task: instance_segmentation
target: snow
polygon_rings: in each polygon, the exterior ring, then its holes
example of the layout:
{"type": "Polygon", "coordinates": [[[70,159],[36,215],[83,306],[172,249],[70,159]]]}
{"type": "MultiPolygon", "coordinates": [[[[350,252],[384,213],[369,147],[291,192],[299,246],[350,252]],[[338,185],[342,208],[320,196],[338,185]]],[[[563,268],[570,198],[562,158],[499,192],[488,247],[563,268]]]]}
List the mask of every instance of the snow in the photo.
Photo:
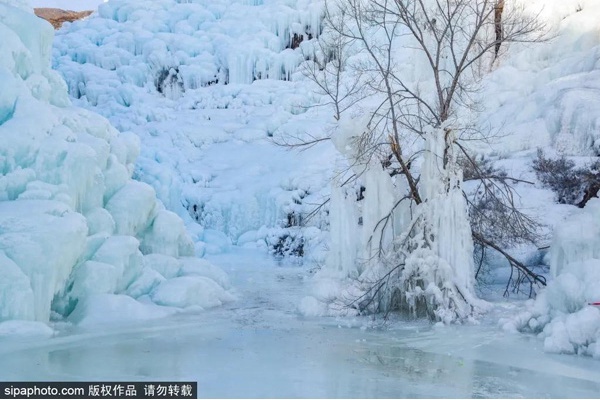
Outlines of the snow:
{"type": "Polygon", "coordinates": [[[494,141],[500,144],[496,147],[506,154],[522,150],[528,150],[551,145],[564,155],[589,155],[597,152],[600,121],[597,110],[593,105],[598,102],[598,85],[600,81],[600,67],[598,60],[600,45],[598,38],[600,31],[596,22],[597,16],[600,11],[598,3],[594,0],[572,1],[554,1],[525,2],[532,13],[541,13],[540,17],[545,21],[549,40],[543,43],[527,44],[511,44],[509,52],[501,57],[500,66],[487,77],[484,83],[485,89],[481,97],[486,99],[486,111],[482,114],[480,120],[483,126],[492,127],[502,126],[507,135],[494,141]]]}
{"type": "Polygon", "coordinates": [[[555,318],[545,327],[542,336],[544,339],[544,350],[550,352],[559,353],[589,355],[597,359],[600,358],[600,349],[598,345],[600,341],[600,310],[593,307],[586,307],[576,312],[562,315],[555,318]]]}
{"type": "Polygon", "coordinates": [[[551,249],[551,272],[554,280],[550,282],[547,288],[536,300],[529,310],[518,316],[513,323],[518,330],[537,332],[544,341],[544,349],[550,352],[587,355],[600,359],[600,308],[587,304],[598,301],[600,297],[600,260],[597,253],[599,236],[597,228],[600,217],[600,199],[591,199],[583,210],[560,225],[555,233],[551,249]]]}
{"type": "Polygon", "coordinates": [[[128,183],[114,194],[107,202],[105,208],[112,216],[116,223],[116,233],[122,235],[137,235],[148,228],[147,223],[151,221],[156,214],[155,207],[156,209],[155,193],[151,186],[140,182],[133,181],[128,183]]]}
{"type": "Polygon", "coordinates": [[[157,272],[167,279],[172,278],[178,276],[181,268],[181,264],[180,261],[170,256],[162,254],[148,254],[143,257],[143,265],[157,272]]]}
{"type": "Polygon", "coordinates": [[[222,288],[227,289],[231,288],[228,276],[223,270],[204,259],[190,258],[181,258],[181,265],[180,274],[187,276],[201,276],[209,278],[219,284],[222,288]]]}
{"type": "MultiPolygon", "coordinates": [[[[484,310],[485,304],[476,298],[474,288],[473,243],[467,212],[467,205],[461,188],[462,172],[442,164],[446,153],[445,131],[430,129],[425,135],[425,147],[420,170],[420,194],[424,202],[411,207],[409,199],[401,200],[408,192],[407,182],[392,179],[376,160],[361,164],[360,152],[353,140],[365,130],[358,120],[353,123],[343,120],[334,139],[336,148],[348,157],[348,162],[364,187],[363,204],[357,202],[358,192],[342,187],[339,182],[333,182],[330,219],[332,246],[327,263],[315,278],[314,297],[305,297],[299,309],[307,315],[332,315],[355,313],[363,307],[371,307],[385,311],[392,307],[413,316],[426,316],[447,323],[472,317],[473,309],[484,310]],[[343,285],[335,285],[335,276],[347,282],[343,285]],[[376,300],[370,303],[365,302],[376,296],[376,300]],[[355,298],[366,304],[356,303],[355,298]]],[[[456,156],[450,151],[450,159],[456,156]]]]}
{"type": "MultiPolygon", "coordinates": [[[[7,269],[18,275],[19,291],[30,301],[18,302],[19,311],[15,310],[11,300],[2,304],[0,308],[8,310],[1,312],[13,318],[28,319],[47,322],[50,314],[50,305],[55,294],[63,288],[73,268],[84,248],[87,231],[85,220],[81,215],[74,212],[65,205],[55,201],[39,200],[0,201],[0,248],[5,256],[3,260],[8,263],[7,269]],[[32,292],[32,296],[28,295],[27,285],[32,292]],[[17,265],[21,273],[15,270],[17,265]]],[[[6,298],[7,293],[1,297],[6,298]]]]}
{"type": "Polygon", "coordinates": [[[175,257],[193,256],[195,252],[193,243],[188,235],[183,222],[175,213],[161,209],[157,214],[144,236],[141,246],[142,252],[146,253],[163,254],[175,257]]]}
{"type": "Polygon", "coordinates": [[[85,214],[88,226],[88,233],[91,237],[91,235],[99,234],[103,233],[108,235],[112,235],[115,231],[116,226],[114,220],[112,216],[106,209],[99,207],[92,209],[85,214]]]}
{"type": "Polygon", "coordinates": [[[159,273],[152,269],[147,267],[143,267],[139,275],[128,287],[125,294],[137,299],[148,294],[162,282],[166,279],[159,273]]]}
{"type": "Polygon", "coordinates": [[[124,290],[140,272],[142,264],[142,255],[139,249],[139,241],[135,238],[131,236],[111,236],[105,240],[93,255],[92,260],[95,261],[112,265],[119,271],[119,281],[117,286],[119,291],[124,290]]]}
{"type": "MultiPolygon", "coordinates": [[[[600,116],[594,104],[598,102],[598,84],[600,80],[600,31],[596,23],[600,5],[594,1],[569,2],[551,1],[526,4],[532,10],[540,10],[549,30],[550,41],[538,44],[511,45],[508,53],[502,56],[498,67],[486,78],[484,94],[490,111],[483,114],[482,119],[491,126],[503,125],[509,134],[496,140],[494,147],[504,156],[509,156],[512,152],[524,150],[523,155],[531,154],[538,148],[543,148],[554,154],[583,158],[598,155],[598,131],[600,116]]],[[[598,307],[588,305],[600,296],[597,289],[600,285],[598,245],[599,234],[597,221],[600,217],[598,199],[593,199],[581,210],[567,207],[549,206],[533,192],[527,191],[524,195],[532,198],[524,200],[553,232],[549,254],[546,258],[550,265],[549,284],[528,307],[526,311],[500,322],[504,329],[535,333],[543,341],[545,351],[556,353],[579,354],[598,358],[598,344],[600,337],[598,307]]]]}
{"type": "Polygon", "coordinates": [[[600,201],[596,199],[591,199],[586,205],[583,211],[573,216],[555,232],[550,255],[552,268],[551,271],[554,278],[567,270],[577,267],[579,263],[594,259],[600,259],[600,227],[596,222],[600,217],[600,201]]]}
{"type": "Polygon", "coordinates": [[[70,294],[75,298],[81,298],[91,294],[98,294],[115,293],[117,290],[119,279],[123,272],[113,265],[106,263],[94,261],[87,261],[78,267],[73,273],[74,284],[70,294]]]}
{"type": "MultiPolygon", "coordinates": [[[[119,133],[104,117],[70,105],[64,80],[49,67],[54,32],[50,25],[34,16],[26,6],[13,7],[12,3],[0,3],[0,33],[3,39],[0,45],[0,75],[3,87],[0,98],[0,323],[5,324],[3,332],[25,332],[36,324],[10,325],[12,319],[48,323],[52,319],[68,318],[74,323],[96,323],[113,318],[102,314],[119,312],[119,320],[151,318],[176,312],[150,304],[143,304],[134,299],[146,297],[167,279],[151,269],[152,263],[144,263],[144,253],[159,253],[178,264],[178,257],[194,257],[195,248],[183,222],[176,214],[166,211],[150,185],[132,180],[135,163],[140,151],[140,139],[132,133],[119,133]]],[[[211,292],[200,293],[205,302],[216,304],[230,295],[218,284],[205,276],[203,287],[211,292]]],[[[222,271],[208,267],[193,274],[205,273],[228,285],[227,278],[222,271]]]]}
{"type": "Polygon", "coordinates": [[[406,218],[410,216],[402,213],[407,209],[400,204],[398,211],[394,213],[393,217],[388,224],[380,223],[394,208],[396,196],[395,187],[391,177],[379,166],[374,163],[367,166],[363,178],[365,188],[364,203],[362,206],[362,248],[364,252],[361,259],[370,260],[377,256],[377,252],[380,247],[385,248],[389,246],[395,234],[399,234],[404,227],[408,220],[406,218]]]}
{"type": "Polygon", "coordinates": [[[331,192],[331,203],[329,219],[330,223],[330,231],[332,246],[328,254],[327,267],[328,273],[332,273],[338,275],[342,278],[351,277],[356,277],[360,270],[360,265],[357,265],[358,247],[359,236],[357,231],[358,223],[358,214],[355,208],[355,194],[351,192],[347,193],[337,182],[333,182],[331,192]]]}
{"type": "MultiPolygon", "coordinates": [[[[505,44],[498,60],[485,67],[482,92],[476,95],[483,112],[479,115],[478,128],[491,138],[478,142],[462,142],[468,149],[479,156],[491,156],[496,164],[507,167],[509,175],[535,181],[531,168],[531,160],[540,146],[558,154],[580,156],[597,156],[599,114],[597,108],[600,38],[597,21],[600,10],[597,2],[534,1],[530,2],[507,2],[509,7],[522,5],[546,24],[548,40],[540,43],[505,44]]],[[[327,266],[317,274],[312,296],[303,299],[299,309],[311,316],[327,313],[318,301],[328,304],[336,297],[347,300],[362,293],[345,292],[340,287],[340,280],[330,279],[336,270],[342,281],[350,276],[356,277],[365,266],[353,251],[357,247],[364,248],[373,230],[369,220],[379,221],[390,207],[390,195],[370,197],[370,188],[380,191],[375,178],[366,184],[369,172],[378,168],[356,168],[357,152],[352,140],[364,131],[365,124],[357,118],[342,119],[332,137],[337,150],[346,157],[356,174],[363,174],[359,182],[366,187],[363,209],[352,201],[355,187],[342,190],[332,185],[330,218],[332,243],[327,266]],[[362,231],[356,222],[362,216],[362,231]]],[[[555,301],[554,307],[564,313],[578,312],[587,301],[584,297],[598,295],[591,289],[600,282],[595,274],[594,262],[584,260],[597,257],[597,226],[589,224],[590,214],[576,218],[579,222],[568,222],[572,228],[565,230],[564,220],[574,213],[573,207],[550,204],[546,190],[516,184],[517,194],[516,203],[528,214],[545,224],[540,231],[540,239],[557,227],[550,257],[553,275],[572,259],[581,265],[569,267],[571,275],[558,278],[548,289],[547,301],[555,301]],[[556,258],[566,258],[565,262],[557,262],[556,258]]],[[[440,185],[426,186],[422,195],[432,207],[422,213],[432,220],[438,241],[434,241],[435,250],[445,261],[436,279],[448,282],[450,276],[456,276],[455,285],[471,294],[474,287],[469,227],[463,224],[458,230],[456,224],[465,214],[465,203],[458,189],[450,202],[428,200],[437,193],[427,193],[427,188],[439,189],[440,185]]],[[[414,55],[402,53],[412,61],[407,69],[400,65],[396,68],[408,77],[427,70],[414,55]]],[[[539,252],[531,245],[508,250],[524,260],[539,252]]],[[[416,272],[432,267],[433,258],[423,255],[414,259],[416,272]]],[[[425,75],[418,79],[420,93],[428,93],[425,75]]],[[[430,177],[437,179],[440,169],[437,164],[429,167],[430,177]]],[[[570,318],[574,321],[588,321],[585,325],[595,326],[590,313],[584,318],[570,318]]],[[[547,324],[547,320],[531,322],[537,329],[547,324]]],[[[583,328],[594,342],[594,329],[583,328]]],[[[401,228],[403,217],[397,216],[393,221],[401,228]]],[[[575,346],[583,355],[586,351],[579,341],[575,346]]],[[[506,261],[493,261],[506,271],[506,261]]],[[[426,165],[421,172],[421,178],[429,177],[426,165]]],[[[373,105],[366,101],[361,112],[373,105]]],[[[372,255],[367,252],[363,258],[370,261],[372,255]]],[[[440,295],[432,286],[430,295],[440,295]]],[[[546,295],[540,295],[540,304],[545,301],[546,295]]],[[[573,321],[570,330],[578,330],[573,321]]],[[[471,300],[484,308],[484,304],[471,300]]],[[[406,188],[397,188],[402,193],[406,188]]]]}
{"type": "Polygon", "coordinates": [[[29,278],[19,268],[12,260],[5,255],[4,251],[0,251],[0,264],[1,268],[0,291],[1,296],[0,303],[3,305],[1,309],[0,320],[22,319],[29,318],[33,315],[33,292],[29,278]]]}
{"type": "MultiPolygon", "coordinates": [[[[420,193],[426,201],[423,206],[426,210],[423,213],[425,221],[430,220],[431,230],[428,234],[433,235],[432,246],[433,252],[451,269],[451,273],[444,277],[444,266],[440,265],[439,272],[434,270],[432,278],[425,280],[432,282],[439,280],[436,284],[439,289],[449,289],[453,283],[456,289],[462,298],[469,304],[474,305],[474,288],[473,241],[468,218],[467,204],[461,188],[462,178],[462,170],[453,170],[441,163],[444,158],[446,142],[452,143],[452,138],[444,140],[445,134],[440,131],[432,131],[426,139],[427,146],[421,171],[422,189],[420,193]]],[[[457,156],[450,150],[449,158],[453,159],[457,156]]],[[[449,165],[455,165],[450,160],[449,165]]]]}

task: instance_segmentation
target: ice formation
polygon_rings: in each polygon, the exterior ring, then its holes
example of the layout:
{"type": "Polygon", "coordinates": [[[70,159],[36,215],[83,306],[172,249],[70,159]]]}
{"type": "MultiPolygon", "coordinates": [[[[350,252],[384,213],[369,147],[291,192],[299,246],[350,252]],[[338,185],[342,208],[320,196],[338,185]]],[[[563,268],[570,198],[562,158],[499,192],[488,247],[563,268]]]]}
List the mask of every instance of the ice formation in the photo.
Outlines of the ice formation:
{"type": "Polygon", "coordinates": [[[408,253],[401,279],[407,283],[406,300],[412,310],[417,307],[425,299],[427,311],[437,319],[446,322],[464,319],[471,316],[475,307],[484,305],[474,296],[473,244],[466,203],[462,190],[462,171],[457,166],[453,149],[453,135],[445,139],[446,134],[441,130],[431,129],[426,135],[426,143],[420,177],[421,182],[419,192],[424,202],[417,206],[411,223],[415,225],[409,229],[417,234],[408,232],[407,242],[415,241],[411,246],[418,249],[408,253]],[[449,161],[446,165],[441,161],[447,158],[449,161]]]}
{"type": "Polygon", "coordinates": [[[332,184],[330,221],[331,233],[331,248],[326,266],[315,276],[313,295],[305,298],[298,309],[306,315],[353,313],[364,307],[375,307],[370,311],[384,311],[388,309],[398,309],[411,315],[426,316],[446,322],[465,319],[471,316],[475,307],[485,307],[474,295],[473,245],[466,204],[461,187],[462,173],[459,169],[443,166],[442,162],[445,146],[445,133],[431,128],[427,134],[420,172],[420,194],[425,201],[411,208],[410,201],[401,199],[409,192],[403,180],[394,180],[375,160],[364,166],[355,159],[354,139],[364,131],[364,125],[360,121],[343,119],[333,140],[338,150],[349,158],[355,172],[364,186],[356,191],[349,185],[342,187],[338,181],[332,184]],[[375,302],[367,305],[367,299],[378,296],[375,302]],[[365,197],[359,203],[358,196],[365,197]],[[355,303],[356,298],[364,303],[355,303]]]}
{"type": "MultiPolygon", "coordinates": [[[[151,186],[131,179],[139,149],[139,140],[130,134],[120,134],[104,118],[85,110],[71,106],[64,81],[50,66],[51,49],[54,32],[49,24],[37,18],[25,8],[0,3],[0,75],[3,87],[0,99],[0,320],[28,320],[48,323],[52,311],[76,321],[94,317],[88,313],[102,313],[107,320],[126,309],[130,315],[152,306],[135,300],[153,294],[170,281],[188,273],[203,276],[202,294],[192,304],[204,307],[232,299],[219,284],[228,285],[226,275],[216,267],[200,261],[197,265],[189,258],[194,256],[194,246],[180,218],[164,209],[151,186]],[[160,264],[160,257],[168,261],[160,264]]],[[[186,307],[188,303],[178,302],[175,306],[186,307]]]]}
{"type": "Polygon", "coordinates": [[[355,205],[356,201],[356,194],[351,191],[348,193],[337,183],[333,183],[331,193],[331,210],[329,215],[330,219],[330,234],[332,246],[328,254],[328,264],[331,270],[336,275],[342,278],[353,277],[358,277],[360,270],[360,265],[358,265],[359,241],[358,223],[359,215],[355,205]]]}
{"type": "MultiPolygon", "coordinates": [[[[507,2],[508,7],[523,7],[526,13],[531,13],[547,24],[549,40],[539,43],[505,44],[498,60],[490,64],[483,81],[483,90],[479,97],[484,110],[479,117],[481,131],[502,127],[501,133],[492,138],[493,147],[486,141],[469,145],[471,151],[511,158],[504,162],[516,176],[529,173],[523,165],[538,147],[550,147],[561,154],[583,156],[598,155],[598,112],[594,109],[600,80],[598,58],[599,48],[597,18],[600,9],[597,2],[534,1],[530,2],[507,2]],[[524,150],[517,155],[513,152],[524,150]]],[[[473,292],[471,249],[469,226],[463,223],[460,227],[459,219],[466,223],[463,200],[460,190],[444,199],[438,198],[425,187],[422,194],[428,204],[420,209],[432,208],[422,212],[435,224],[431,228],[441,240],[433,242],[435,254],[445,260],[447,268],[440,267],[440,273],[435,279],[452,277],[453,285],[467,293],[473,292]],[[443,273],[444,269],[452,269],[451,273],[443,273]]],[[[522,191],[524,208],[530,213],[530,205],[536,208],[535,213],[550,225],[559,224],[551,206],[536,198],[538,191],[522,191]]],[[[578,236],[567,238],[559,228],[557,235],[567,245],[571,243],[585,253],[592,251],[598,232],[591,228],[578,236]]],[[[585,262],[584,273],[580,271],[577,278],[557,276],[556,282],[575,293],[582,284],[580,279],[595,279],[589,272],[589,262],[585,262]]],[[[424,69],[416,58],[409,68],[399,64],[398,71],[408,81],[424,69]]],[[[326,301],[340,286],[318,283],[315,298],[326,301]]],[[[353,161],[352,147],[343,135],[334,139],[340,152],[353,161]]],[[[567,265],[574,252],[563,252],[555,247],[553,265],[567,265]]],[[[339,268],[344,252],[332,245],[337,256],[332,262],[339,268]]],[[[332,233],[341,231],[337,213],[332,215],[332,233]]],[[[320,310],[311,299],[302,303],[308,311],[320,310]]],[[[354,239],[361,228],[355,227],[343,239],[354,239]]],[[[428,93],[426,76],[419,85],[420,93],[428,93]]],[[[413,261],[423,263],[423,270],[429,269],[424,254],[413,261]]],[[[347,205],[339,200],[347,197],[336,196],[338,206],[343,208],[347,205]]],[[[369,200],[369,188],[374,184],[366,185],[365,202],[369,200]]],[[[428,173],[426,163],[421,177],[426,178],[428,173]]],[[[405,57],[413,57],[409,50],[403,49],[405,57]]],[[[585,311],[588,318],[596,311],[585,311]]],[[[432,169],[439,175],[439,166],[432,169]]],[[[556,289],[549,289],[544,298],[556,289]]],[[[565,267],[555,267],[555,273],[565,267]]],[[[351,213],[348,218],[357,219],[351,213]]],[[[479,303],[473,299],[468,300],[473,303],[479,303]]],[[[562,210],[559,215],[563,215],[567,212],[562,210]]],[[[428,186],[434,189],[440,185],[428,186]]],[[[573,320],[582,318],[569,317],[573,320]]]]}
{"type": "Polygon", "coordinates": [[[504,321],[505,329],[516,329],[538,333],[544,340],[544,350],[551,352],[589,355],[600,359],[600,307],[589,304],[600,301],[600,230],[600,199],[591,199],[582,211],[577,213],[557,228],[551,248],[551,272],[554,279],[549,284],[545,291],[540,294],[528,311],[520,315],[513,321],[504,321]]]}
{"type": "MultiPolygon", "coordinates": [[[[118,29],[118,34],[107,37],[95,36],[98,48],[93,54],[86,48],[59,47],[62,52],[79,62],[86,62],[103,69],[115,70],[120,78],[128,83],[143,87],[148,83],[172,90],[171,95],[177,97],[184,91],[222,82],[233,83],[250,83],[257,79],[289,79],[294,71],[302,54],[291,49],[295,34],[297,39],[315,37],[320,33],[321,1],[301,0],[293,8],[279,2],[269,0],[257,3],[242,1],[225,2],[221,1],[200,1],[180,2],[172,0],[152,1],[138,0],[134,2],[118,0],[99,5],[97,16],[90,21],[90,25],[100,29],[104,25],[118,29]],[[244,24],[239,24],[235,17],[245,15],[244,24]],[[265,15],[265,6],[270,11],[265,15]],[[139,61],[150,61],[143,64],[139,61]]],[[[79,89],[79,95],[86,95],[87,80],[84,76],[79,82],[72,81],[79,89]]],[[[72,44],[93,32],[81,32],[71,36],[72,44]]],[[[113,96],[119,96],[119,87],[114,87],[113,96]]],[[[64,45],[70,44],[65,40],[64,45]]]]}
{"type": "Polygon", "coordinates": [[[515,152],[549,146],[566,155],[597,155],[600,148],[600,119],[595,105],[600,101],[600,65],[598,61],[600,27],[597,23],[597,17],[600,12],[598,3],[594,0],[568,1],[555,0],[549,1],[514,1],[544,21],[548,40],[541,43],[511,44],[501,56],[495,69],[486,77],[481,97],[486,104],[486,109],[479,118],[482,127],[502,126],[506,134],[494,140],[496,152],[509,156],[515,152]]]}
{"type": "MultiPolygon", "coordinates": [[[[312,149],[301,155],[283,151],[269,141],[284,141],[288,138],[323,136],[322,111],[308,108],[317,100],[310,86],[299,71],[299,65],[313,53],[312,43],[320,35],[323,0],[278,1],[218,0],[177,1],[173,0],[112,0],[99,6],[98,12],[86,20],[65,25],[57,34],[53,56],[53,65],[65,79],[74,103],[104,115],[119,131],[135,133],[144,142],[134,172],[135,178],[152,186],[167,209],[183,218],[199,252],[221,252],[233,243],[285,252],[306,252],[322,243],[322,233],[313,230],[297,233],[302,216],[313,209],[303,203],[319,203],[328,191],[329,149],[312,149]],[[288,246],[286,241],[292,237],[299,241],[288,246]],[[215,235],[215,230],[223,233],[228,239],[215,235]]],[[[326,224],[319,214],[310,224],[319,230],[326,224]]],[[[159,246],[150,234],[141,246],[159,246]]],[[[163,214],[156,222],[157,229],[169,222],[163,214]]]]}

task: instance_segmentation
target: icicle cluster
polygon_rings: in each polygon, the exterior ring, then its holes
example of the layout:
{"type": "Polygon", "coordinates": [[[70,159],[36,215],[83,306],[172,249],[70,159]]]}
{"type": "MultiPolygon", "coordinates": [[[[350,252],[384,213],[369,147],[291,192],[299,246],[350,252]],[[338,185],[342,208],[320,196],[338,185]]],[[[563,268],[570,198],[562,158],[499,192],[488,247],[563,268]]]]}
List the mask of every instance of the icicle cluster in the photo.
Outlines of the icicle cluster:
{"type": "Polygon", "coordinates": [[[473,295],[474,276],[473,261],[473,247],[466,203],[460,185],[462,180],[461,171],[453,168],[452,137],[445,138],[445,131],[433,130],[426,135],[426,147],[420,179],[420,193],[424,202],[416,207],[414,219],[406,238],[401,238],[406,243],[399,246],[407,253],[400,281],[405,285],[399,295],[400,304],[395,306],[401,309],[405,308],[402,302],[405,301],[409,311],[415,315],[425,315],[447,322],[468,317],[472,312],[472,308],[477,302],[473,295]]]}
{"type": "MultiPolygon", "coordinates": [[[[402,198],[409,192],[403,179],[394,180],[376,161],[360,167],[361,181],[364,185],[364,200],[359,203],[356,198],[334,184],[332,189],[331,216],[332,245],[328,267],[320,273],[314,297],[327,305],[323,305],[320,312],[350,313],[346,306],[351,305],[355,312],[374,312],[397,311],[412,317],[428,317],[434,320],[449,322],[469,318],[477,307],[482,305],[474,296],[473,246],[466,204],[461,188],[462,176],[456,165],[452,148],[452,137],[441,130],[431,130],[426,136],[424,155],[420,178],[420,194],[424,202],[411,208],[411,200],[402,198]],[[332,276],[347,282],[343,285],[332,283],[332,276]]],[[[334,138],[337,148],[352,157],[353,138],[360,134],[360,128],[342,122],[341,127],[348,131],[334,138]]],[[[313,300],[305,300],[304,307],[306,312],[313,313],[318,309],[313,300]]]]}
{"type": "MultiPolygon", "coordinates": [[[[70,91],[75,97],[87,96],[91,102],[103,101],[95,91],[92,75],[98,69],[115,72],[115,78],[123,84],[139,86],[152,85],[165,96],[176,99],[185,91],[219,83],[244,84],[263,79],[290,80],[297,67],[305,58],[301,47],[320,34],[322,13],[322,0],[300,0],[288,6],[275,1],[216,1],[196,0],[183,2],[172,0],[113,0],[99,6],[98,12],[87,21],[65,27],[57,47],[61,55],[58,59],[59,67],[71,86],[70,91]],[[68,68],[71,62],[89,64],[89,71],[83,73],[76,68],[68,68]],[[93,29],[83,30],[82,24],[93,29]]],[[[114,85],[111,95],[123,102],[129,102],[119,85],[114,85]]]]}

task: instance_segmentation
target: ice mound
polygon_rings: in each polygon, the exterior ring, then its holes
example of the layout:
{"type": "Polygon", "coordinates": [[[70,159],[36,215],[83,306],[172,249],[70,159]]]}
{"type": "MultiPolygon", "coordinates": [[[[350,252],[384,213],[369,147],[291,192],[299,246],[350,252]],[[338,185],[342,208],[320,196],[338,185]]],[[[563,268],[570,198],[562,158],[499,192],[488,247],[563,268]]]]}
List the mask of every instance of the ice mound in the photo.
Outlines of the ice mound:
{"type": "Polygon", "coordinates": [[[176,310],[172,308],[164,307],[150,303],[143,303],[135,300],[129,296],[117,294],[95,294],[86,297],[83,301],[79,302],[73,313],[69,317],[69,321],[81,326],[90,326],[107,323],[123,323],[161,318],[174,314],[176,310]]]}
{"type": "Polygon", "coordinates": [[[591,199],[580,213],[576,214],[556,229],[551,249],[551,271],[554,278],[549,284],[545,291],[541,293],[532,305],[529,311],[520,315],[513,321],[505,322],[505,328],[516,328],[522,331],[529,331],[537,333],[544,339],[544,349],[549,352],[589,355],[600,359],[600,307],[589,304],[600,301],[600,218],[600,199],[591,199]]]}
{"type": "Polygon", "coordinates": [[[150,295],[153,302],[160,305],[184,308],[195,306],[203,308],[210,308],[222,305],[225,302],[234,301],[234,297],[226,291],[211,279],[200,276],[185,276],[171,279],[160,284],[150,295]]]}
{"type": "Polygon", "coordinates": [[[54,331],[49,327],[47,325],[40,322],[33,321],[13,320],[0,322],[0,339],[4,336],[14,336],[34,338],[49,337],[53,335],[54,331]]]}
{"type": "MultiPolygon", "coordinates": [[[[190,268],[194,276],[202,275],[208,292],[199,295],[215,294],[214,304],[231,298],[220,285],[228,285],[226,274],[216,267],[194,259],[194,245],[180,218],[164,209],[151,186],[131,179],[140,149],[138,136],[120,133],[103,117],[71,106],[64,81],[49,65],[54,31],[51,26],[33,15],[26,8],[0,3],[0,81],[2,85],[0,92],[0,321],[17,320],[48,322],[52,311],[66,317],[73,313],[72,321],[86,321],[87,313],[108,309],[120,314],[124,319],[164,315],[161,308],[136,301],[190,268]]],[[[1,330],[21,331],[4,322],[1,330]]],[[[188,304],[178,303],[181,308],[188,304]]]]}

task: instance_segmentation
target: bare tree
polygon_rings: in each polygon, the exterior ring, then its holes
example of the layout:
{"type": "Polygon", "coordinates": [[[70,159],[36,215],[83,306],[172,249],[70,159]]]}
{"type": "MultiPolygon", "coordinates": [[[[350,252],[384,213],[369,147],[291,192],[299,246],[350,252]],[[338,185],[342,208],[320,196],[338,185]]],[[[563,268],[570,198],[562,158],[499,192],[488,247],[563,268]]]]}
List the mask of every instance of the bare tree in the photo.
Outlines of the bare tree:
{"type": "Polygon", "coordinates": [[[326,9],[326,15],[323,21],[323,29],[325,33],[320,36],[312,49],[312,53],[305,52],[304,57],[312,62],[304,63],[302,71],[310,80],[316,83],[319,90],[328,100],[321,105],[331,105],[334,110],[334,120],[339,121],[342,114],[362,99],[362,86],[365,73],[361,69],[353,68],[349,63],[351,52],[352,40],[341,34],[343,30],[343,20],[332,14],[326,9]],[[352,79],[347,79],[347,74],[353,74],[352,79]]]}
{"type": "MultiPolygon", "coordinates": [[[[339,120],[346,109],[360,107],[371,115],[362,133],[354,138],[353,164],[373,165],[373,159],[408,190],[400,195],[392,210],[375,227],[388,223],[401,203],[409,203],[414,215],[390,247],[379,253],[379,259],[390,266],[386,272],[364,278],[365,293],[350,303],[363,311],[409,310],[413,313],[443,320],[448,313],[461,318],[473,311],[474,298],[466,276],[461,284],[426,280],[423,270],[407,268],[417,255],[439,257],[438,273],[446,263],[457,275],[465,258],[447,253],[447,243],[436,219],[440,212],[434,207],[453,207],[455,231],[462,231],[465,222],[478,244],[501,252],[518,271],[531,279],[532,285],[545,283],[523,265],[502,250],[501,245],[483,231],[473,229],[456,193],[462,198],[462,170],[458,155],[469,158],[462,140],[481,138],[473,120],[479,110],[475,97],[486,65],[495,59],[502,43],[542,41],[544,28],[535,15],[530,17],[515,7],[507,8],[502,0],[329,0],[327,4],[326,19],[339,41],[334,48],[354,48],[354,54],[332,65],[331,76],[319,73],[328,67],[319,65],[311,77],[330,98],[335,107],[335,118],[339,120]],[[347,107],[340,106],[347,98],[340,96],[339,83],[347,79],[349,67],[361,71],[351,88],[361,87],[361,92],[353,92],[347,107]],[[423,156],[428,160],[420,171],[414,167],[414,161],[423,156]],[[430,283],[437,287],[436,296],[414,295],[427,292],[430,283]],[[427,188],[439,183],[444,190],[436,192],[427,188]]],[[[513,191],[509,180],[478,171],[477,177],[487,195],[486,199],[507,214],[506,220],[526,237],[535,231],[535,223],[519,211],[513,200],[513,191]]],[[[479,228],[494,221],[476,218],[479,228]]]]}

